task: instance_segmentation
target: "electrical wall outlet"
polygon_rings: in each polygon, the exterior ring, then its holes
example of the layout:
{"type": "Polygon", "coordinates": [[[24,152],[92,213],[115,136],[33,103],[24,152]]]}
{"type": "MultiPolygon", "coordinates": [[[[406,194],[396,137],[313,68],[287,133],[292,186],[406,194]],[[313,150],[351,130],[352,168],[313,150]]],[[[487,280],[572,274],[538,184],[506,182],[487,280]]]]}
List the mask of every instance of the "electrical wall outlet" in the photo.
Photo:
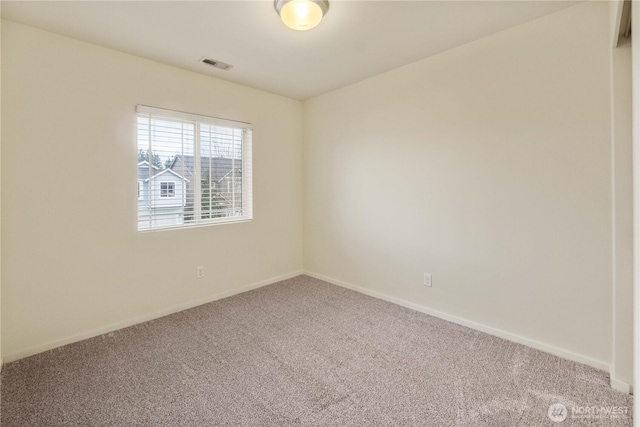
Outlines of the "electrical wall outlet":
{"type": "Polygon", "coordinates": [[[199,279],[203,278],[204,276],[204,266],[198,266],[197,269],[196,277],[199,279]]]}
{"type": "Polygon", "coordinates": [[[431,287],[432,287],[432,275],[429,273],[424,273],[424,286],[431,287]]]}

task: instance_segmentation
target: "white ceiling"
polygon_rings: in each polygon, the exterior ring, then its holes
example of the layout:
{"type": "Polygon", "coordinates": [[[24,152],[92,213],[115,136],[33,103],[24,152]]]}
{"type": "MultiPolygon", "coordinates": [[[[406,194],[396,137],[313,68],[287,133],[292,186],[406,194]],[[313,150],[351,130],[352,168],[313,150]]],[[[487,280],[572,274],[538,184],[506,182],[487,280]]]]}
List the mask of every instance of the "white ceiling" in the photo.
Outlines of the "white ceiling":
{"type": "Polygon", "coordinates": [[[39,2],[2,0],[1,5],[3,18],[226,80],[301,100],[362,80],[559,10],[577,3],[565,1],[361,1],[331,0],[330,9],[322,23],[315,29],[305,32],[297,32],[285,27],[274,10],[272,1],[109,1],[103,2],[81,1],[51,1],[39,2]],[[203,55],[234,65],[230,71],[218,70],[198,62],[203,55]]]}

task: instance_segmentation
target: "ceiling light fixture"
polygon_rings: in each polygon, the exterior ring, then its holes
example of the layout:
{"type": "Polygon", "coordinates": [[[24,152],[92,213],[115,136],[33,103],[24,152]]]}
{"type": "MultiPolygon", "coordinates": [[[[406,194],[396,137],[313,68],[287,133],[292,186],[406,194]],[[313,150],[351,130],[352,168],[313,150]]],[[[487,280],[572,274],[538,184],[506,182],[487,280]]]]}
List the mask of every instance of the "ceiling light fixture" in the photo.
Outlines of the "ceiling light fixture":
{"type": "Polygon", "coordinates": [[[317,26],[329,9],[329,0],[274,0],[274,7],[285,25],[295,30],[304,31],[311,29],[317,26]]]}

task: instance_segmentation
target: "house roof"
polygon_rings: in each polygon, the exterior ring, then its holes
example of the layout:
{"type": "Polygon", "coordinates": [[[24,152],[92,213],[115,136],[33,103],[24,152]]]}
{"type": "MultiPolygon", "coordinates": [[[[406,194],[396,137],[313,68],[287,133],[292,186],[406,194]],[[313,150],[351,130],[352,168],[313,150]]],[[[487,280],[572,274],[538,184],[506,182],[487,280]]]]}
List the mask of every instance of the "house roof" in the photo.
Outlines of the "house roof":
{"type": "Polygon", "coordinates": [[[149,178],[145,179],[145,183],[160,176],[166,173],[168,173],[172,174],[181,179],[187,181],[185,182],[190,182],[190,180],[180,175],[174,171],[170,169],[165,169],[160,172],[156,174],[149,178]]]}
{"type": "MultiPolygon", "coordinates": [[[[147,165],[146,166],[148,167],[149,165],[148,161],[145,160],[138,163],[138,167],[147,165]]],[[[160,169],[160,168],[154,165],[152,165],[150,166],[154,169],[160,169]]]]}
{"type": "MultiPolygon", "coordinates": [[[[242,173],[241,166],[241,159],[234,159],[222,157],[201,157],[201,172],[211,176],[212,180],[218,182],[234,170],[238,174],[242,173]]],[[[183,155],[176,155],[169,166],[169,169],[180,171],[185,176],[193,176],[194,162],[193,156],[183,155]]]]}
{"type": "Polygon", "coordinates": [[[234,171],[237,173],[235,174],[241,175],[242,173],[242,169],[238,167],[235,167],[230,170],[223,176],[219,179],[216,181],[219,182],[221,181],[234,171]]]}

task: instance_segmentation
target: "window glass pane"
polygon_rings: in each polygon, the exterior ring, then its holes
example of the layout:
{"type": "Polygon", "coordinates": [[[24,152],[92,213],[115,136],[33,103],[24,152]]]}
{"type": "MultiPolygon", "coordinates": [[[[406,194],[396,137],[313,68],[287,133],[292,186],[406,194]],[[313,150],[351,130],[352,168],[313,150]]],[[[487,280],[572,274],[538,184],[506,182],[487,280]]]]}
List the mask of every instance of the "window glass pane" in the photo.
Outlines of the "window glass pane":
{"type": "Polygon", "coordinates": [[[206,219],[239,216],[243,214],[242,207],[242,129],[200,124],[201,168],[201,190],[202,194],[201,203],[201,218],[206,219]]]}
{"type": "Polygon", "coordinates": [[[192,207],[193,203],[191,192],[189,176],[193,175],[184,161],[185,157],[193,158],[195,124],[190,122],[151,117],[147,115],[138,115],[138,178],[142,183],[138,206],[138,229],[180,225],[193,219],[192,207]],[[186,203],[191,200],[191,207],[186,203]]]}

